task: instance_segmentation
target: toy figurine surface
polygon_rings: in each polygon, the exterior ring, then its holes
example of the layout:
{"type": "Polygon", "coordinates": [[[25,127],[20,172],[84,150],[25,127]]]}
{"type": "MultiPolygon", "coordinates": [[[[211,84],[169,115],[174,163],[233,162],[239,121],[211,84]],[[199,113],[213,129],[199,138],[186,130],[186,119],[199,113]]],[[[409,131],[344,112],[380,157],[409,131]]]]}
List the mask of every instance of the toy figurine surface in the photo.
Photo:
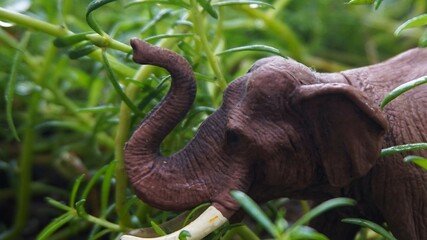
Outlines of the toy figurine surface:
{"type": "MultiPolygon", "coordinates": [[[[398,97],[382,110],[377,106],[386,94],[403,83],[427,75],[427,49],[412,49],[382,63],[336,73],[318,73],[293,60],[280,57],[271,57],[258,60],[246,74],[230,83],[224,94],[223,105],[201,125],[195,137],[180,151],[168,157],[159,155],[159,147],[162,141],[185,116],[193,103],[196,92],[196,85],[190,65],[176,53],[150,45],[138,39],[131,39],[134,62],[162,67],[171,73],[172,85],[167,95],[159,104],[140,124],[126,145],[125,162],[127,173],[138,197],[150,205],[167,210],[185,210],[209,201],[212,205],[208,210],[213,216],[202,215],[202,219],[208,226],[211,219],[216,219],[213,225],[218,226],[234,215],[240,207],[229,194],[231,190],[241,190],[260,203],[279,197],[313,200],[318,203],[335,197],[347,197],[355,199],[357,203],[356,207],[337,208],[315,219],[311,226],[332,239],[352,239],[359,229],[356,225],[341,222],[341,218],[350,217],[364,218],[379,223],[386,222],[396,238],[401,240],[427,239],[427,171],[402,161],[405,155],[397,154],[380,158],[380,152],[382,148],[409,143],[427,142],[427,86],[420,86],[398,97]]],[[[201,227],[188,227],[201,233],[191,234],[195,238],[201,238],[213,230],[213,226],[201,227]]],[[[427,157],[426,150],[409,153],[427,157]]]]}

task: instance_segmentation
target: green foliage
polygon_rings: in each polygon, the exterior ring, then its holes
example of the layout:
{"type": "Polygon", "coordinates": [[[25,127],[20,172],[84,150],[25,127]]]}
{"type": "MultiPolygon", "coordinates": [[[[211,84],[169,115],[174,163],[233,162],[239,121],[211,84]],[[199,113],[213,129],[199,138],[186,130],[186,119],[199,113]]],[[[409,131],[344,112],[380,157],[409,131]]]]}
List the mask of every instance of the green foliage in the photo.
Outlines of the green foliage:
{"type": "MultiPolygon", "coordinates": [[[[0,136],[0,239],[97,239],[103,236],[112,239],[129,230],[153,226],[158,232],[169,230],[160,226],[177,215],[172,212],[159,211],[137,200],[128,186],[123,164],[123,148],[133,128],[164,97],[169,85],[169,77],[163,70],[149,66],[140,67],[129,59],[131,49],[128,43],[131,37],[138,37],[181,54],[192,64],[198,84],[198,92],[195,104],[186,118],[163,142],[162,153],[166,155],[177,151],[192,138],[198,125],[221,104],[223,90],[230,81],[245,73],[254,61],[265,56],[275,55],[290,56],[320,71],[335,71],[376,62],[417,44],[425,43],[426,34],[414,27],[425,25],[426,2],[422,0],[404,1],[374,1],[376,12],[364,6],[351,6],[344,1],[328,0],[311,1],[293,0],[240,1],[228,0],[112,0],[12,1],[0,0],[0,59],[0,90],[4,96],[0,101],[0,121],[2,125],[0,136]],[[412,27],[412,31],[402,31],[412,27]]],[[[261,227],[268,228],[271,236],[285,235],[294,239],[325,239],[304,224],[314,215],[327,210],[313,209],[295,224],[288,226],[283,213],[277,215],[274,222],[267,216],[252,229],[245,225],[228,225],[210,235],[208,239],[231,239],[237,235],[245,239],[256,239],[261,227]]],[[[419,149],[417,145],[384,150],[383,154],[419,149]]],[[[422,165],[425,161],[418,157],[407,157],[407,161],[422,165]]],[[[188,237],[184,231],[180,237],[184,239],[188,237]]],[[[354,0],[348,3],[363,3],[354,0]]],[[[258,209],[252,204],[249,208],[258,209]]]]}

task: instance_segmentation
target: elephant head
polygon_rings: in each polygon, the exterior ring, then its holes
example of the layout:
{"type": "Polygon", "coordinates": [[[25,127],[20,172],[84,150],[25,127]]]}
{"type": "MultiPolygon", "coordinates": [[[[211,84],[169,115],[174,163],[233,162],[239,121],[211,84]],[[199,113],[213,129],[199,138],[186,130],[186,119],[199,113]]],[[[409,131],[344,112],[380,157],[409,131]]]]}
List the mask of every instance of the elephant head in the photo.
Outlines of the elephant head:
{"type": "Polygon", "coordinates": [[[222,106],[201,125],[196,135],[182,150],[168,157],[159,155],[159,147],[162,141],[186,114],[193,103],[196,87],[191,67],[184,59],[171,51],[152,46],[137,39],[131,39],[134,52],[133,58],[135,62],[163,67],[171,74],[172,84],[168,94],[148,115],[136,129],[125,148],[125,164],[127,173],[138,197],[150,205],[167,210],[184,210],[205,202],[211,202],[216,214],[229,218],[240,208],[228,193],[232,190],[244,191],[257,201],[264,201],[281,196],[322,197],[315,189],[319,187],[338,188],[347,185],[353,180],[366,174],[374,164],[380,153],[383,136],[387,127],[386,121],[377,106],[359,90],[347,83],[344,77],[338,74],[319,74],[295,61],[279,57],[271,57],[260,60],[243,76],[233,81],[224,93],[222,106]]]}

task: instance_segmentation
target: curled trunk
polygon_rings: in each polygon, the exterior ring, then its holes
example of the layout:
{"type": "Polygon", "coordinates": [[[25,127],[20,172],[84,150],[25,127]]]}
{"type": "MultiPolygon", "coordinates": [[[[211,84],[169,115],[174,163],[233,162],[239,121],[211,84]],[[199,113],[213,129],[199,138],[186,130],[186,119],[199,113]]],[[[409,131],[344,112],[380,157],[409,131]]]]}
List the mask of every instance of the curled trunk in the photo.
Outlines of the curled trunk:
{"type": "Polygon", "coordinates": [[[191,67],[185,59],[175,53],[168,50],[156,47],[137,39],[131,39],[131,45],[134,51],[133,60],[141,64],[148,64],[164,68],[171,74],[172,82],[170,90],[166,96],[148,115],[141,123],[126,145],[125,150],[125,164],[127,173],[137,195],[148,204],[164,209],[175,210],[187,209],[201,203],[209,200],[209,193],[205,180],[195,172],[193,167],[197,164],[194,158],[184,150],[168,157],[161,156],[159,152],[160,145],[163,140],[188,112],[194,100],[196,92],[196,86],[191,67]]]}

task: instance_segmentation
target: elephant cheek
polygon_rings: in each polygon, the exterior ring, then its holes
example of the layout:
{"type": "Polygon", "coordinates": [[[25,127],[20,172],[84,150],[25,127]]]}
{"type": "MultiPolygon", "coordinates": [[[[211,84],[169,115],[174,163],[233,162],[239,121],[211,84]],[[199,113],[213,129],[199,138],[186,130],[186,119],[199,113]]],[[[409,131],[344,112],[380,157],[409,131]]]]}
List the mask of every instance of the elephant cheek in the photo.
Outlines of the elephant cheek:
{"type": "Polygon", "coordinates": [[[212,200],[214,206],[218,208],[223,214],[227,218],[234,214],[240,207],[240,206],[231,195],[230,192],[236,190],[248,193],[249,189],[253,185],[254,177],[253,170],[250,165],[245,161],[238,159],[234,159],[233,164],[221,178],[225,181],[212,181],[220,184],[221,186],[216,185],[216,187],[220,187],[217,191],[212,200]]]}

